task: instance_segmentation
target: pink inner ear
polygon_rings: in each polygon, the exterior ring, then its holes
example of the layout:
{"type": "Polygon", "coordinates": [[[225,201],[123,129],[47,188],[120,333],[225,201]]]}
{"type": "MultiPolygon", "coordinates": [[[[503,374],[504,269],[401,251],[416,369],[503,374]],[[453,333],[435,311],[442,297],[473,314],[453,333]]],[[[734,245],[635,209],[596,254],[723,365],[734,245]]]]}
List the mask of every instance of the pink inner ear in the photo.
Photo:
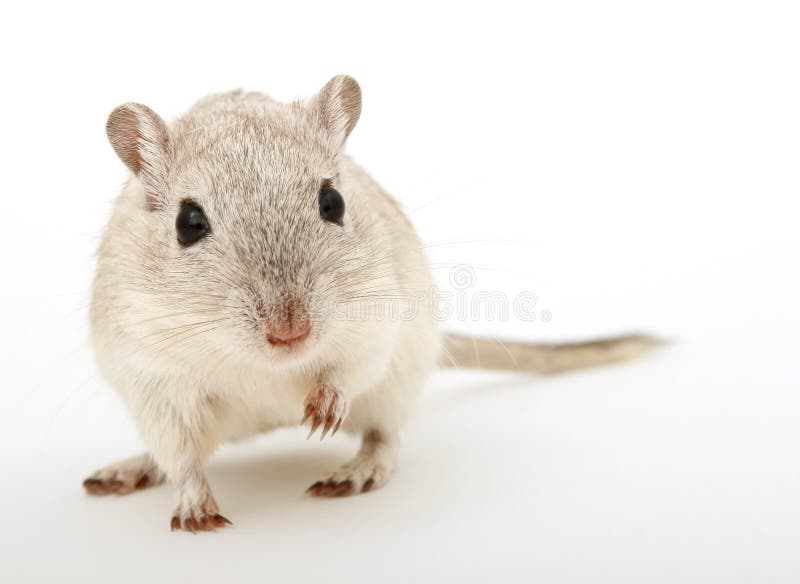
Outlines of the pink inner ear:
{"type": "Polygon", "coordinates": [[[130,103],[118,107],[110,115],[106,127],[109,140],[120,159],[134,173],[144,186],[149,207],[153,210],[159,206],[159,199],[166,187],[166,173],[168,149],[168,133],[165,124],[161,118],[149,108],[140,104],[130,103]]]}
{"type": "Polygon", "coordinates": [[[140,131],[136,114],[127,108],[122,110],[115,110],[108,119],[107,132],[112,146],[121,160],[136,176],[141,172],[142,162],[141,154],[139,150],[139,140],[143,137],[140,131]]]}
{"type": "Polygon", "coordinates": [[[360,116],[361,110],[361,93],[360,88],[353,78],[345,77],[342,81],[338,95],[340,105],[346,118],[345,137],[349,136],[356,124],[360,116]]]}
{"type": "Polygon", "coordinates": [[[341,140],[342,144],[352,131],[360,117],[361,107],[361,92],[358,83],[349,76],[342,75],[333,78],[325,85],[316,97],[317,105],[324,125],[336,138],[341,140]]]}
{"type": "Polygon", "coordinates": [[[110,114],[106,128],[108,137],[115,151],[120,158],[133,173],[139,175],[145,168],[146,164],[159,164],[156,160],[147,161],[145,157],[162,157],[166,154],[167,133],[165,124],[157,114],[144,105],[131,103],[123,105],[117,108],[110,114]]]}

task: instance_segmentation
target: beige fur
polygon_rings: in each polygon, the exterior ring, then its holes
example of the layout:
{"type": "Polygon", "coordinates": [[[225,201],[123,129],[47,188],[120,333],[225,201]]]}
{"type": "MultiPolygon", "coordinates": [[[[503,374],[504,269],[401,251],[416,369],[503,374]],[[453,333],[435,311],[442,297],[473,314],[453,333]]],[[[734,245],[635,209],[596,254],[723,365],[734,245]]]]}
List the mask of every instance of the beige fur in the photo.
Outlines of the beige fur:
{"type": "Polygon", "coordinates": [[[311,486],[310,493],[323,496],[356,493],[381,486],[389,479],[396,459],[400,428],[411,412],[421,387],[438,360],[442,343],[431,300],[432,282],[420,241],[396,201],[342,151],[361,111],[361,94],[354,79],[340,75],[309,100],[283,104],[260,94],[237,91],[206,97],[175,122],[167,124],[150,109],[137,103],[120,106],[109,117],[108,132],[113,148],[133,173],[119,196],[100,247],[91,308],[92,337],[99,368],[124,399],[150,452],[103,469],[87,480],[87,490],[98,493],[133,491],[145,475],[153,485],[168,477],[176,490],[171,527],[193,531],[226,525],[204,473],[204,465],[219,444],[306,421],[323,436],[339,429],[364,437],[362,449],[350,463],[311,486]],[[289,305],[307,310],[312,332],[300,351],[292,353],[265,340],[289,305]],[[209,220],[211,234],[188,248],[176,240],[175,217],[186,199],[201,206],[209,220]],[[347,207],[342,227],[321,220],[318,204],[319,190],[326,180],[342,193],[347,207]],[[387,318],[383,310],[388,304],[403,311],[402,317],[387,318]]]}
{"type": "Polygon", "coordinates": [[[123,105],[110,116],[108,132],[115,149],[134,174],[120,194],[100,247],[91,311],[92,335],[99,367],[124,398],[157,466],[165,471],[177,490],[173,526],[192,529],[214,526],[218,510],[202,467],[219,444],[301,422],[308,397],[324,385],[335,387],[343,402],[336,407],[344,414],[343,431],[370,436],[362,452],[336,480],[353,492],[379,486],[390,476],[400,427],[409,414],[422,383],[438,359],[440,338],[430,307],[423,305],[412,320],[378,318],[380,298],[407,298],[430,289],[431,282],[419,240],[395,201],[341,151],[360,111],[360,90],[353,79],[337,76],[309,101],[280,104],[261,94],[234,92],[207,97],[169,126],[144,105],[123,105]],[[290,358],[265,342],[267,322],[291,299],[307,303],[312,323],[311,341],[305,353],[290,358]],[[211,223],[212,236],[188,249],[176,242],[173,221],[185,198],[201,203],[211,223]],[[319,215],[317,196],[322,180],[329,179],[347,201],[343,228],[323,222],[319,215]],[[355,308],[358,318],[334,318],[330,306],[355,308]]]}

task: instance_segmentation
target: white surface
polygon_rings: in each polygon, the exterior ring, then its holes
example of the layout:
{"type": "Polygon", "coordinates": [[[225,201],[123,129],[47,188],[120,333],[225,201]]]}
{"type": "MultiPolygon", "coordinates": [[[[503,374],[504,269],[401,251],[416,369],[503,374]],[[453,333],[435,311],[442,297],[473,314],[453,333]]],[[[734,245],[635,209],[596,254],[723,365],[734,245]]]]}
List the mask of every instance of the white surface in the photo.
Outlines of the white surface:
{"type": "Polygon", "coordinates": [[[4,54],[2,110],[2,404],[0,414],[4,523],[1,550],[3,581],[155,581],[476,582],[796,582],[800,577],[798,414],[800,407],[797,210],[800,113],[798,18],[791,3],[670,2],[656,8],[647,3],[546,3],[522,14],[498,1],[480,10],[399,4],[359,8],[340,2],[288,10],[263,5],[260,12],[231,2],[201,10],[143,3],[99,11],[70,4],[4,9],[0,42],[4,54]],[[478,265],[476,290],[534,291],[550,322],[450,322],[455,329],[520,338],[578,338],[641,328],[678,339],[678,343],[638,363],[550,378],[448,371],[431,380],[417,418],[406,432],[400,467],[389,487],[369,495],[330,501],[305,498],[304,488],[353,453],[356,443],[339,435],[329,443],[305,442],[297,429],[223,449],[209,467],[210,480],[233,529],[195,536],[168,532],[171,495],[167,486],[123,498],[90,499],[79,484],[91,470],[142,448],[123,409],[94,371],[85,326],[93,250],[124,171],[103,136],[106,113],[122,101],[143,101],[169,118],[206,92],[243,85],[285,98],[308,94],[341,71],[353,74],[362,84],[365,108],[348,150],[403,201],[427,242],[443,289],[454,264],[478,265]]]}

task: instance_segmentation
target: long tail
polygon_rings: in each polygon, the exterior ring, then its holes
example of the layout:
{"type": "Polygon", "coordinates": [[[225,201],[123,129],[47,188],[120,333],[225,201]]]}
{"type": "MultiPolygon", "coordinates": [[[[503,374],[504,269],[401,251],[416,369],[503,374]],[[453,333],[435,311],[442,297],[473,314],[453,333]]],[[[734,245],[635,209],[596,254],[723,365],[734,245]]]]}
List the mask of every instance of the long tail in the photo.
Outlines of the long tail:
{"type": "Polygon", "coordinates": [[[444,353],[441,365],[448,367],[456,367],[507,370],[548,373],[556,373],[633,359],[664,343],[662,340],[644,335],[634,334],[582,342],[557,344],[513,342],[471,337],[454,334],[446,334],[444,344],[444,353]]]}

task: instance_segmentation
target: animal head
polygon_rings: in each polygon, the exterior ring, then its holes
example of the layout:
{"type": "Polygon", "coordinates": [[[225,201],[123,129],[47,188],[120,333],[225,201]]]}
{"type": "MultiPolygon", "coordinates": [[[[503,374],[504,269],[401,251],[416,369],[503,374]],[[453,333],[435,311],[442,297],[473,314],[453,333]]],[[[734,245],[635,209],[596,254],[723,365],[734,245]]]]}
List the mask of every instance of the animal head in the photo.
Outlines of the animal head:
{"type": "Polygon", "coordinates": [[[375,282],[390,276],[374,266],[374,226],[365,200],[342,186],[340,174],[343,148],[361,113],[361,91],[351,77],[337,76],[310,99],[283,104],[256,93],[235,92],[210,96],[197,103],[187,114],[168,126],[152,109],[140,104],[125,104],[112,111],[106,129],[113,148],[141,186],[141,198],[134,244],[141,250],[141,263],[130,270],[132,287],[143,292],[138,301],[148,303],[178,330],[195,331],[195,339],[208,349],[260,359],[275,367],[308,365],[323,345],[344,350],[356,329],[344,319],[336,317],[335,305],[353,294],[355,282],[369,276],[371,265],[375,282]]]}

